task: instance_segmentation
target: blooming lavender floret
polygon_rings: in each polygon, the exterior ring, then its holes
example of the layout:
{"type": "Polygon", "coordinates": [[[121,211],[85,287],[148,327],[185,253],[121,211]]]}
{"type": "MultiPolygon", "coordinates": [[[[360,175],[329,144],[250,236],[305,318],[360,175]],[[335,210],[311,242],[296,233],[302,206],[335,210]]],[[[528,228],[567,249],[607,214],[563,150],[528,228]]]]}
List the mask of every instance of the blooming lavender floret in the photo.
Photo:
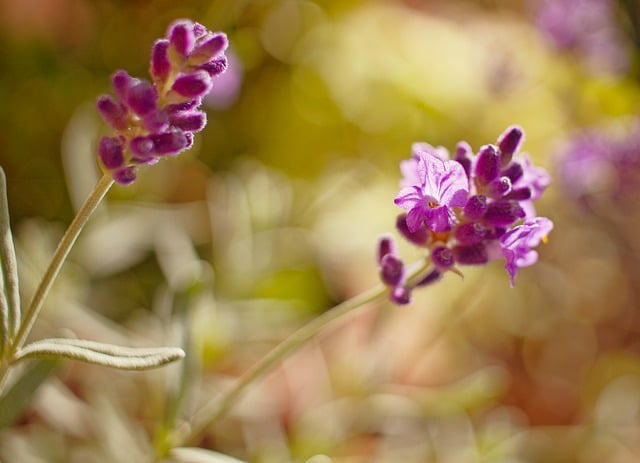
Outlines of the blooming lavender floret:
{"type": "Polygon", "coordinates": [[[395,204],[405,211],[397,217],[396,227],[402,236],[414,245],[429,251],[428,265],[423,268],[424,274],[409,275],[390,238],[386,237],[379,242],[378,263],[382,280],[388,286],[391,300],[402,304],[409,303],[413,288],[436,282],[448,270],[459,274],[458,265],[484,265],[493,260],[503,259],[512,285],[519,268],[531,265],[537,261],[538,253],[532,249],[544,240],[554,226],[549,219],[536,216],[533,201],[539,199],[551,180],[544,169],[534,166],[528,156],[519,152],[525,132],[518,126],[510,126],[499,136],[496,144],[484,145],[475,156],[466,141],[458,143],[454,157],[450,160],[447,150],[441,147],[435,148],[425,143],[415,143],[412,148],[412,158],[400,163],[402,178],[395,204]]]}
{"type": "Polygon", "coordinates": [[[156,41],[152,48],[149,70],[152,81],[132,77],[124,70],[116,71],[111,78],[115,96],[103,95],[98,98],[97,107],[100,114],[114,131],[114,135],[102,137],[98,145],[98,157],[104,170],[110,174],[116,183],[126,185],[135,181],[138,166],[154,164],[166,156],[179,154],[193,145],[193,134],[203,129],[206,124],[206,114],[198,109],[203,98],[212,88],[215,78],[226,70],[227,60],[224,54],[229,44],[225,33],[208,31],[203,25],[185,19],[174,22],[168,29],[166,37],[156,41]]]}

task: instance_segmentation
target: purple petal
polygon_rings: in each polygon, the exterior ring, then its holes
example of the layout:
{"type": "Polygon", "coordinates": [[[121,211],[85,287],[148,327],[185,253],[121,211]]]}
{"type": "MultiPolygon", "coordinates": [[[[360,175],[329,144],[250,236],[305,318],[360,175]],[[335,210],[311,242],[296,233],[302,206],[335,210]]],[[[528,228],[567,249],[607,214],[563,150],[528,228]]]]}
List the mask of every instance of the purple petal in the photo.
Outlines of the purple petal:
{"type": "Polygon", "coordinates": [[[397,257],[391,254],[387,254],[381,259],[380,266],[380,277],[385,284],[391,286],[396,286],[403,280],[405,271],[404,263],[397,257]]]}
{"type": "Polygon", "coordinates": [[[538,258],[537,252],[531,249],[539,244],[548,234],[553,229],[553,224],[549,219],[542,217],[537,217],[507,231],[500,239],[500,246],[506,262],[505,267],[510,277],[512,287],[513,286],[515,277],[519,268],[534,264],[538,258]]]}
{"type": "Polygon", "coordinates": [[[522,128],[516,125],[512,125],[505,130],[498,138],[498,146],[500,154],[501,163],[502,167],[508,165],[515,153],[516,153],[523,142],[524,138],[524,132],[522,128]]]}
{"type": "Polygon", "coordinates": [[[113,178],[115,182],[121,185],[128,185],[134,182],[137,176],[136,173],[136,168],[133,166],[127,166],[129,167],[124,167],[113,172],[113,178]]]}
{"type": "Polygon", "coordinates": [[[494,145],[485,145],[480,150],[476,159],[474,170],[475,177],[481,184],[485,185],[490,183],[498,177],[500,170],[500,155],[494,145]]]}
{"type": "Polygon", "coordinates": [[[190,57],[190,63],[198,64],[208,62],[213,59],[228,48],[229,43],[227,37],[224,33],[215,33],[198,41],[190,57]]]}
{"type": "Polygon", "coordinates": [[[118,70],[113,74],[112,79],[112,85],[117,96],[121,103],[125,103],[127,94],[130,88],[140,81],[132,77],[124,70],[118,70]]]}
{"type": "Polygon", "coordinates": [[[212,78],[218,76],[222,74],[227,70],[228,66],[228,61],[227,57],[223,55],[212,60],[201,64],[198,68],[207,72],[212,78]]]}

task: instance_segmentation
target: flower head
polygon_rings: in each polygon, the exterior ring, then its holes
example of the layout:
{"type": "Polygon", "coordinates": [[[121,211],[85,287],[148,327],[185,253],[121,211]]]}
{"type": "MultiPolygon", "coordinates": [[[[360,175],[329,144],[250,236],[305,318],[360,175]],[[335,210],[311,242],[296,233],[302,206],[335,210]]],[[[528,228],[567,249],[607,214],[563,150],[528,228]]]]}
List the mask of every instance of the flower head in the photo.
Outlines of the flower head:
{"type": "Polygon", "coordinates": [[[550,180],[545,170],[534,166],[528,156],[518,153],[525,133],[519,126],[510,126],[498,138],[497,143],[482,146],[475,156],[466,141],[458,143],[454,159],[450,159],[446,149],[433,147],[425,143],[413,144],[411,159],[402,161],[400,166],[402,174],[401,189],[394,202],[405,211],[397,219],[396,226],[401,235],[414,245],[429,251],[428,261],[432,264],[424,269],[425,274],[409,276],[404,263],[396,254],[389,237],[382,240],[379,245],[378,262],[382,280],[390,289],[390,298],[397,303],[408,303],[413,288],[435,282],[447,271],[459,272],[457,265],[483,265],[493,260],[504,258],[512,286],[518,269],[535,263],[538,255],[533,249],[551,231],[553,224],[548,218],[536,217],[533,201],[539,199],[550,180]]]}
{"type": "Polygon", "coordinates": [[[103,95],[98,98],[97,105],[98,111],[114,131],[115,135],[102,137],[98,145],[98,156],[103,169],[110,173],[115,182],[125,185],[135,181],[137,166],[154,164],[164,157],[179,154],[193,145],[193,134],[203,129],[206,124],[206,114],[198,109],[204,96],[209,92],[214,84],[214,79],[225,71],[227,61],[224,53],[228,45],[226,34],[210,31],[200,24],[184,19],[176,21],[169,27],[165,38],[157,40],[152,48],[149,70],[152,81],[135,78],[123,70],[116,71],[112,78],[112,85],[116,96],[103,95]]]}

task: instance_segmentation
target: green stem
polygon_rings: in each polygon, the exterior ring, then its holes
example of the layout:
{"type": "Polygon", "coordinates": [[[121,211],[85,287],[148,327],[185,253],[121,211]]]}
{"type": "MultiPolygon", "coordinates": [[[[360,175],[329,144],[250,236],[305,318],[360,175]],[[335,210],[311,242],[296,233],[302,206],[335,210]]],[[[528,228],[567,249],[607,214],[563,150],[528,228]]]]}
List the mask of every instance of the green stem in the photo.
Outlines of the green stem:
{"type": "Polygon", "coordinates": [[[31,303],[25,312],[12,347],[12,354],[23,346],[43,305],[44,300],[64,263],[72,247],[89,218],[114,182],[106,173],[98,182],[81,207],[65,232],[54,253],[52,259],[41,280],[35,292],[31,303]]]}
{"type": "Polygon", "coordinates": [[[202,408],[194,416],[187,436],[180,441],[193,443],[209,425],[224,415],[250,385],[270,371],[301,346],[331,323],[349,313],[386,295],[388,290],[385,286],[379,285],[371,289],[339,304],[311,321],[299,329],[275,347],[264,357],[237,380],[231,388],[202,408]]]}

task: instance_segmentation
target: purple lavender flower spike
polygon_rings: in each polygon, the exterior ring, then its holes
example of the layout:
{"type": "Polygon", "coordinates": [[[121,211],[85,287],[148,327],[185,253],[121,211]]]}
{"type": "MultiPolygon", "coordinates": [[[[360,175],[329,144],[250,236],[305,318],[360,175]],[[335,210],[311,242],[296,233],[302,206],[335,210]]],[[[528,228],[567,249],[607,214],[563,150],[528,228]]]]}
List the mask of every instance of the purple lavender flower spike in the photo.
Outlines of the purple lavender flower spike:
{"type": "MultiPolygon", "coordinates": [[[[407,268],[391,247],[391,241],[381,241],[378,259],[382,278],[386,285],[392,287],[390,299],[399,304],[408,303],[414,288],[437,281],[449,270],[459,274],[458,265],[484,265],[493,260],[504,257],[512,285],[518,268],[534,263],[538,256],[531,248],[536,246],[553,227],[549,219],[535,216],[532,202],[540,197],[550,180],[544,169],[533,166],[529,158],[518,153],[525,134],[519,126],[510,126],[498,139],[498,145],[484,145],[474,158],[468,143],[458,143],[454,160],[450,160],[446,149],[423,143],[413,143],[412,157],[400,163],[402,175],[400,191],[394,200],[395,204],[407,212],[397,216],[396,227],[401,235],[413,244],[428,252],[427,261],[431,263],[430,268],[420,267],[422,274],[405,274],[407,268]]],[[[640,146],[637,141],[631,144],[633,150],[640,146]]]]}
{"type": "Polygon", "coordinates": [[[160,39],[155,42],[152,49],[150,65],[150,73],[155,80],[164,81],[169,77],[172,68],[169,56],[169,41],[165,39],[160,39]]]}
{"type": "Polygon", "coordinates": [[[119,168],[125,163],[124,154],[124,146],[121,137],[102,137],[99,142],[98,147],[98,154],[100,159],[105,167],[110,170],[119,168]]]}
{"type": "Polygon", "coordinates": [[[152,47],[149,68],[152,82],[132,77],[122,69],[112,75],[112,85],[117,98],[102,96],[98,99],[97,106],[101,115],[118,133],[119,137],[105,137],[99,142],[98,153],[103,169],[118,183],[124,185],[132,183],[136,177],[137,166],[155,164],[162,156],[175,155],[191,147],[194,142],[194,133],[203,129],[207,122],[206,113],[198,110],[204,96],[211,89],[214,77],[222,72],[226,66],[226,57],[223,53],[229,44],[224,34],[208,31],[203,25],[185,19],[176,21],[169,27],[167,36],[156,41],[152,47]]]}
{"type": "Polygon", "coordinates": [[[191,99],[202,98],[210,91],[212,84],[212,79],[208,72],[201,70],[193,73],[183,74],[176,79],[172,87],[172,90],[184,97],[191,99]]]}
{"type": "Polygon", "coordinates": [[[536,247],[549,234],[553,227],[553,223],[549,219],[542,217],[538,217],[529,220],[505,233],[500,239],[499,243],[506,262],[505,267],[510,277],[511,285],[513,287],[516,274],[519,268],[529,266],[537,262],[538,257],[538,253],[531,248],[536,247]]]}
{"type": "MultiPolygon", "coordinates": [[[[466,203],[469,183],[463,168],[458,162],[451,160],[443,161],[434,155],[419,149],[413,153],[417,158],[413,164],[414,172],[407,172],[404,182],[417,180],[417,184],[403,187],[395,199],[395,204],[408,212],[406,220],[409,231],[414,232],[424,223],[430,230],[437,232],[450,230],[456,221],[452,208],[461,207],[466,203]]],[[[409,164],[405,164],[405,168],[409,168],[409,164]]]]}
{"type": "Polygon", "coordinates": [[[521,127],[514,125],[512,125],[501,134],[498,139],[498,146],[500,154],[501,164],[504,167],[509,164],[513,156],[518,150],[524,139],[524,133],[521,127]]]}

